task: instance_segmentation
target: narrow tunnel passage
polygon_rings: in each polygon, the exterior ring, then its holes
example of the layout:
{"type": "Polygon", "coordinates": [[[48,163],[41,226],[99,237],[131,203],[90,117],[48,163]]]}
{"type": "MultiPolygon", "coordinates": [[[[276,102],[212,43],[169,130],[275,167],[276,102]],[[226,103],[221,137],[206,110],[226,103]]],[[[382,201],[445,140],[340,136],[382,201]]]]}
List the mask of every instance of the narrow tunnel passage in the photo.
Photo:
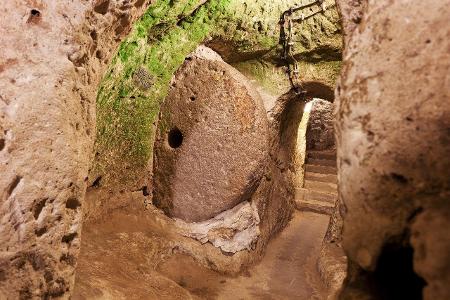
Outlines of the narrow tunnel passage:
{"type": "MultiPolygon", "coordinates": [[[[106,222],[102,225],[107,231],[86,230],[77,279],[76,299],[95,295],[97,289],[111,290],[113,282],[123,275],[115,275],[108,262],[113,258],[124,270],[128,270],[126,256],[112,254],[103,244],[110,244],[120,238],[128,242],[120,252],[136,253],[145,243],[156,243],[155,248],[150,250],[151,256],[157,263],[152,273],[182,288],[174,293],[185,291],[206,299],[230,299],[239,285],[243,297],[281,297],[307,299],[314,297],[324,298],[329,292],[318,268],[323,241],[329,225],[331,211],[306,211],[299,204],[297,181],[303,182],[306,151],[299,149],[299,142],[306,144],[305,136],[299,136],[299,129],[306,103],[318,96],[331,102],[335,99],[329,74],[318,75],[319,79],[302,81],[303,93],[291,88],[287,77],[283,74],[282,84],[289,84],[287,91],[278,96],[283,89],[271,92],[266,85],[254,79],[253,74],[246,69],[237,70],[223,61],[219,54],[201,45],[189,56],[175,74],[168,94],[159,113],[154,148],[152,188],[148,217],[157,220],[158,227],[146,217],[143,222],[151,226],[131,231],[125,224],[132,223],[136,203],[131,202],[146,196],[135,191],[129,200],[129,209],[115,213],[121,223],[106,222]],[[97,259],[103,271],[94,271],[88,262],[97,259]],[[108,281],[96,282],[94,278],[107,275],[112,277],[108,281]],[[118,232],[112,236],[102,236],[114,226],[118,232]],[[139,236],[146,236],[136,249],[132,248],[139,236]],[[93,251],[108,254],[98,258],[93,251]],[[274,99],[266,102],[260,95],[274,99]],[[186,269],[173,268],[178,265],[185,265],[186,269]],[[212,269],[223,274],[216,274],[204,268],[212,269]],[[205,283],[201,279],[204,275],[209,279],[205,283]],[[165,257],[158,253],[172,252],[165,257]],[[159,208],[164,215],[158,215],[159,208]],[[283,272],[277,272],[282,265],[283,272]]],[[[142,276],[131,271],[129,286],[135,286],[142,276]]],[[[115,289],[120,296],[125,289],[115,289]]],[[[315,129],[309,129],[311,137],[315,129]]],[[[144,273],[151,272],[146,267],[144,273]]]]}
{"type": "Polygon", "coordinates": [[[450,0],[398,1],[304,0],[125,0],[4,1],[0,15],[0,172],[0,299],[237,299],[236,294],[246,299],[450,299],[449,180],[449,84],[450,0]]]}

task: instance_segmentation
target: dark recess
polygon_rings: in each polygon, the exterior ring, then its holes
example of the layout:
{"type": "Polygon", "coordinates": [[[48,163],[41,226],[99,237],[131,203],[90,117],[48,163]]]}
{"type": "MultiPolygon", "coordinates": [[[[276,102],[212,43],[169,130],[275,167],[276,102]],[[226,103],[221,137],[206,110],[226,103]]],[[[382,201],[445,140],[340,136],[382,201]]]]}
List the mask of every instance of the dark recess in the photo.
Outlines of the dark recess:
{"type": "Polygon", "coordinates": [[[147,186],[144,186],[142,189],[143,196],[149,196],[150,195],[149,190],[147,186]]]}
{"type": "Polygon", "coordinates": [[[178,148],[182,145],[183,139],[183,135],[181,131],[177,128],[174,128],[169,132],[168,137],[168,142],[170,147],[173,148],[178,148]]]}
{"type": "Polygon", "coordinates": [[[110,2],[110,0],[100,0],[102,1],[97,1],[97,3],[95,5],[94,10],[95,12],[103,15],[107,13],[109,8],[110,2]]]}
{"type": "Polygon", "coordinates": [[[417,275],[414,271],[413,266],[413,248],[408,244],[389,244],[384,247],[378,261],[378,263],[373,278],[380,295],[380,299],[393,300],[401,299],[416,300],[422,299],[422,292],[426,284],[425,280],[417,275]]]}
{"type": "Polygon", "coordinates": [[[102,177],[100,176],[96,178],[92,184],[91,187],[98,188],[100,185],[102,177]]]}
{"type": "Polygon", "coordinates": [[[349,276],[339,299],[352,299],[395,300],[419,300],[423,299],[423,288],[427,285],[426,281],[415,273],[413,265],[413,258],[414,250],[409,243],[409,233],[402,236],[392,238],[389,242],[384,245],[373,272],[361,269],[357,264],[350,262],[348,270],[349,276]]]}
{"type": "Polygon", "coordinates": [[[34,9],[31,10],[31,15],[35,17],[39,17],[40,16],[40,12],[38,10],[34,9]]]}

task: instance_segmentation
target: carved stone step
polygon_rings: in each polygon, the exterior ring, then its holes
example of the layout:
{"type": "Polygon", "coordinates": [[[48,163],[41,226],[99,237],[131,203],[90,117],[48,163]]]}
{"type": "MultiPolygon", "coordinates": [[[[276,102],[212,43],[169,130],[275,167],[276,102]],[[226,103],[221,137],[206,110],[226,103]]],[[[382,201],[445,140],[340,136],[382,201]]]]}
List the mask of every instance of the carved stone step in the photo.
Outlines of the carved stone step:
{"type": "Polygon", "coordinates": [[[316,151],[312,151],[310,150],[308,151],[307,152],[307,157],[313,159],[321,159],[332,160],[336,160],[336,151],[334,150],[316,151]]]}
{"type": "Polygon", "coordinates": [[[317,181],[305,180],[305,182],[304,187],[307,189],[319,191],[323,192],[327,192],[336,194],[337,192],[337,184],[317,181]]]}
{"type": "Polygon", "coordinates": [[[305,180],[318,181],[323,182],[327,182],[337,184],[337,175],[331,174],[325,174],[310,172],[305,172],[305,180]]]}
{"type": "Polygon", "coordinates": [[[334,205],[337,199],[337,193],[330,193],[314,190],[312,190],[304,188],[297,188],[296,191],[296,199],[301,200],[316,200],[321,201],[328,202],[334,205]]]}
{"type": "Polygon", "coordinates": [[[336,161],[335,159],[331,160],[325,159],[316,159],[308,158],[307,160],[307,164],[315,165],[324,166],[336,167],[336,161]]]}
{"type": "Polygon", "coordinates": [[[311,200],[297,200],[295,201],[296,209],[303,211],[309,211],[322,214],[332,215],[334,209],[334,205],[330,203],[321,201],[311,200]]]}
{"type": "Polygon", "coordinates": [[[336,167],[324,166],[308,164],[306,164],[305,167],[305,171],[307,172],[311,172],[323,174],[332,174],[336,175],[337,173],[337,169],[336,167]]]}

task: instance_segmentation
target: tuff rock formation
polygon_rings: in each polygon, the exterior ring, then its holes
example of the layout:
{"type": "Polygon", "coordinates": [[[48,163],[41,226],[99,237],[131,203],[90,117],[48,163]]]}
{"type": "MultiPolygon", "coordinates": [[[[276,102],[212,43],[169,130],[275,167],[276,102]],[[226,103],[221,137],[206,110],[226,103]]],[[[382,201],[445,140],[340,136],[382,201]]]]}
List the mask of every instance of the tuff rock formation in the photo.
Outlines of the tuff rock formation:
{"type": "Polygon", "coordinates": [[[35,1],[8,1],[3,4],[0,22],[0,42],[2,49],[0,56],[0,171],[2,175],[0,179],[0,299],[67,297],[73,288],[74,271],[80,246],[81,218],[89,166],[95,134],[95,102],[98,84],[119,42],[129,31],[131,25],[148,6],[151,1],[60,1],[39,0],[35,1]]]}
{"type": "MultiPolygon", "coordinates": [[[[349,38],[344,55],[344,64],[337,90],[338,105],[337,126],[339,193],[344,205],[343,245],[351,263],[349,281],[343,294],[343,299],[403,298],[420,299],[423,290],[423,299],[446,299],[450,297],[450,240],[448,235],[450,208],[448,202],[450,195],[450,183],[448,173],[450,166],[450,106],[448,102],[450,95],[450,28],[447,23],[450,12],[450,1],[367,1],[362,19],[349,38]]],[[[354,21],[351,15],[344,12],[344,24],[354,21]]],[[[339,1],[343,7],[346,1],[339,1]]]]}
{"type": "Polygon", "coordinates": [[[259,184],[268,161],[268,124],[260,96],[243,75],[219,59],[213,51],[202,47],[199,51],[207,54],[199,55],[194,53],[177,72],[174,78],[170,92],[161,109],[155,146],[154,165],[154,203],[171,216],[190,222],[204,221],[244,201],[249,200],[259,184]]]}
{"type": "Polygon", "coordinates": [[[182,234],[200,241],[202,243],[210,242],[216,247],[225,252],[231,253],[235,253],[244,249],[251,250],[258,238],[260,233],[258,225],[260,221],[256,207],[252,206],[249,202],[244,202],[222,213],[207,221],[196,223],[188,223],[181,220],[176,220],[176,225],[182,230],[182,234]]]}
{"type": "Polygon", "coordinates": [[[306,131],[306,150],[323,150],[332,148],[335,144],[334,131],[334,117],[333,113],[334,107],[332,103],[319,99],[312,100],[313,101],[306,131]]]}
{"type": "MultiPolygon", "coordinates": [[[[247,285],[246,293],[260,297],[283,294],[284,280],[299,268],[316,265],[329,290],[315,294],[344,299],[450,299],[449,181],[450,83],[450,1],[337,0],[313,1],[293,22],[291,59],[282,56],[287,22],[278,23],[283,12],[306,1],[220,0],[106,0],[70,1],[28,0],[4,1],[0,15],[0,221],[0,299],[105,298],[122,299],[161,298],[188,299],[217,297],[224,286],[233,297],[247,285]],[[313,97],[333,101],[332,88],[339,73],[341,77],[336,88],[337,115],[335,120],[339,198],[317,263],[308,259],[318,254],[302,256],[303,248],[318,252],[328,217],[310,215],[310,224],[298,210],[293,223],[303,227],[302,235],[296,235],[297,227],[289,227],[288,239],[280,232],[288,225],[294,210],[295,187],[303,182],[303,155],[298,153],[304,140],[298,129],[306,100],[313,97]],[[285,64],[297,60],[303,93],[294,92],[285,73],[285,64]],[[262,259],[271,239],[278,238],[279,249],[270,248],[269,263],[251,267],[262,259]],[[203,46],[191,57],[186,57],[203,42],[219,52],[231,66],[203,46]],[[264,100],[264,108],[254,88],[242,75],[249,77],[264,100]],[[74,294],[74,275],[77,267],[77,282],[74,294]],[[280,259],[289,272],[278,267],[280,259]],[[349,274],[344,282],[346,260],[349,274]],[[302,14],[315,14],[302,21],[302,14]],[[152,205],[152,200],[167,213],[152,205]],[[305,236],[305,243],[295,248],[305,236]]],[[[291,295],[314,295],[316,269],[310,267],[296,283],[289,280],[291,295]]]]}

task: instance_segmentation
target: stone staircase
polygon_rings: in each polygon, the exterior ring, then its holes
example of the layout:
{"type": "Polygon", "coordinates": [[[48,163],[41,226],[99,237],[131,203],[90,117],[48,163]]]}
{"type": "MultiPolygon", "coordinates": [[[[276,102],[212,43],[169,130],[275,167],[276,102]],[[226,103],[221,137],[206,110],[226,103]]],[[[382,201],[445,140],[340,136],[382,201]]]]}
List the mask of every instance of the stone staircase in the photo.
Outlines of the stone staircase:
{"type": "Polygon", "coordinates": [[[307,154],[305,168],[305,175],[304,188],[296,188],[296,208],[303,211],[310,211],[318,213],[331,215],[337,200],[337,179],[336,156],[336,150],[325,150],[323,151],[308,151],[307,154]]]}

